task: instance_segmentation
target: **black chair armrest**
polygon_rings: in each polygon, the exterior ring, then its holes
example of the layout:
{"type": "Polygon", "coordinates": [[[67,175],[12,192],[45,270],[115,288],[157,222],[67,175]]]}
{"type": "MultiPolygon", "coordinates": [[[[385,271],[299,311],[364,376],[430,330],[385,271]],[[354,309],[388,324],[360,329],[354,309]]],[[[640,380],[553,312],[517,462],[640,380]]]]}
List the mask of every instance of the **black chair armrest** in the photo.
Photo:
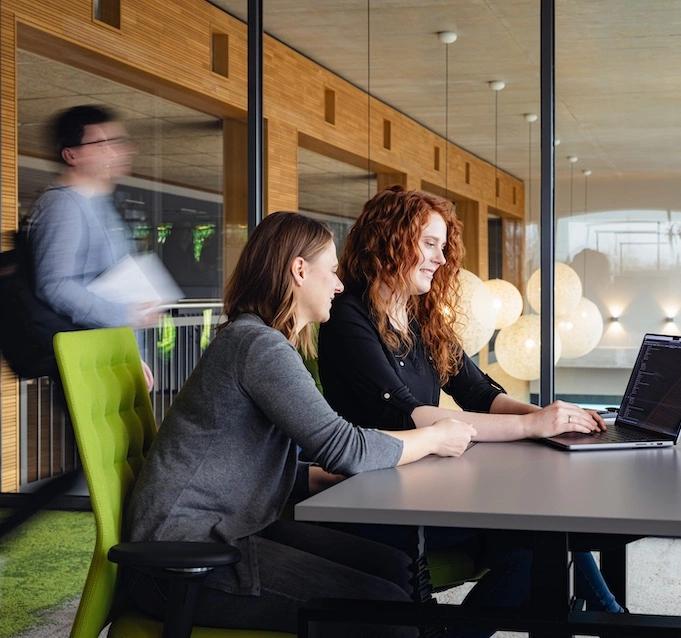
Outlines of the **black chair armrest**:
{"type": "Polygon", "coordinates": [[[200,587],[209,573],[215,568],[233,565],[241,559],[241,553],[237,548],[224,543],[212,542],[180,542],[158,541],[156,542],[144,542],[122,543],[111,547],[108,553],[108,560],[124,567],[135,568],[146,572],[157,578],[162,578],[168,582],[168,591],[163,632],[163,638],[190,638],[193,616],[200,587]]]}
{"type": "Polygon", "coordinates": [[[155,542],[142,542],[122,543],[111,547],[108,553],[108,559],[113,562],[128,567],[187,570],[202,569],[209,569],[231,565],[237,563],[241,557],[240,550],[228,544],[207,542],[181,542],[157,541],[155,542]]]}

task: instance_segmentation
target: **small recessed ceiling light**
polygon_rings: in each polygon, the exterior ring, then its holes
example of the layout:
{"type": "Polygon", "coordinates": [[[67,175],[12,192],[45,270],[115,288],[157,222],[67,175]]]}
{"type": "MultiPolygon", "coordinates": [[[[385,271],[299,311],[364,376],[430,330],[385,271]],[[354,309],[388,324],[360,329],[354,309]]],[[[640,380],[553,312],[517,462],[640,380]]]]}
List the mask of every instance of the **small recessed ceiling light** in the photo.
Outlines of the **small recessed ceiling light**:
{"type": "Polygon", "coordinates": [[[578,157],[576,156],[568,156],[567,159],[570,163],[575,163],[578,161],[578,157]]]}
{"type": "Polygon", "coordinates": [[[523,115],[527,123],[533,123],[537,121],[538,117],[538,115],[533,113],[527,113],[523,115]]]}
{"type": "Polygon", "coordinates": [[[561,144],[561,140],[557,138],[554,141],[554,146],[557,146],[561,144]]]}
{"type": "Polygon", "coordinates": [[[501,80],[494,80],[496,81],[491,81],[488,83],[490,88],[494,91],[499,91],[503,90],[506,86],[505,82],[501,80]]]}
{"type": "Polygon", "coordinates": [[[586,169],[582,171],[582,172],[585,177],[591,176],[592,172],[591,170],[586,169]]]}

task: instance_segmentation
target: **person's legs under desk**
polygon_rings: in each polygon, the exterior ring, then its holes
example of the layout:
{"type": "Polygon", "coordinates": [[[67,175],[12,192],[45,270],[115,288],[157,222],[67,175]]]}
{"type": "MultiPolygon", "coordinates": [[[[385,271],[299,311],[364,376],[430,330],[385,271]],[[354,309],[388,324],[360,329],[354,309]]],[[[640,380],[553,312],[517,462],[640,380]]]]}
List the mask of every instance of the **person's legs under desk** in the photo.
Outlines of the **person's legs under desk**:
{"type": "MultiPolygon", "coordinates": [[[[261,582],[261,596],[236,595],[205,587],[200,593],[194,620],[200,626],[250,628],[296,633],[298,608],[311,598],[343,598],[389,600],[410,602],[408,558],[393,548],[315,526],[291,522],[284,525],[276,523],[256,538],[261,582]]],[[[166,596],[165,585],[147,576],[136,573],[126,577],[127,587],[135,603],[147,614],[162,619],[166,596]]],[[[323,623],[313,635],[328,638],[344,638],[349,635],[368,638],[414,638],[417,634],[414,628],[323,623]]]]}

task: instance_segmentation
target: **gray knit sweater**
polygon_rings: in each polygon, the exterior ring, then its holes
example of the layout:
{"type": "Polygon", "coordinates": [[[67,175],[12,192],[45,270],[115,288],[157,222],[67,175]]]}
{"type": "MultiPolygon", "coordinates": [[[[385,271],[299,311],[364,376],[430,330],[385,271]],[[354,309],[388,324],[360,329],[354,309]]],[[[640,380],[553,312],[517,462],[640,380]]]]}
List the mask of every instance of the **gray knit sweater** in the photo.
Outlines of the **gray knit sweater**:
{"type": "Polygon", "coordinates": [[[228,542],[242,549],[242,561],[234,568],[215,571],[208,584],[232,593],[259,594],[259,567],[252,537],[278,518],[293,488],[297,466],[297,444],[305,455],[330,472],[348,474],[395,466],[402,453],[402,441],[375,430],[357,428],[337,415],[322,397],[298,353],[280,332],[270,328],[256,315],[241,315],[218,334],[176,399],[162,425],[132,493],[127,514],[128,537],[132,540],[182,540],[228,542]]]}
{"type": "Polygon", "coordinates": [[[87,197],[70,187],[56,186],[47,189],[35,202],[26,229],[33,262],[36,295],[55,311],[68,317],[75,323],[85,327],[119,326],[128,324],[128,308],[125,304],[112,302],[96,295],[87,289],[88,284],[131,252],[132,247],[127,226],[115,209],[111,197],[103,195],[87,197]]]}

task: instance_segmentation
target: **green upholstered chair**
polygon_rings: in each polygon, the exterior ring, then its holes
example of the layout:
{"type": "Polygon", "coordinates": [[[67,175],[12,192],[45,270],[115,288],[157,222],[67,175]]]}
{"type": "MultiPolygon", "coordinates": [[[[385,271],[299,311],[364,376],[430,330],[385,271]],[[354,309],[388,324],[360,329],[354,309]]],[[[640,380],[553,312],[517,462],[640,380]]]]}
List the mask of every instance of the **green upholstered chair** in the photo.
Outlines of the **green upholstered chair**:
{"type": "MultiPolygon", "coordinates": [[[[156,433],[156,425],[142,371],[134,333],[126,328],[62,333],[56,335],[54,341],[56,357],[85,475],[87,480],[96,524],[96,543],[89,571],[75,621],[71,631],[71,638],[96,638],[109,621],[113,620],[108,635],[113,638],[155,638],[190,635],[195,638],[285,638],[292,634],[255,630],[191,628],[191,602],[180,611],[171,609],[166,622],[162,623],[126,609],[124,596],[118,596],[114,606],[118,565],[107,559],[108,554],[122,564],[133,564],[156,570],[172,579],[176,573],[181,579],[192,580],[187,567],[208,570],[212,567],[235,563],[239,551],[226,545],[215,543],[179,543],[120,544],[122,519],[125,502],[156,433]]],[[[184,586],[172,584],[171,591],[181,591],[184,586]]]]}

